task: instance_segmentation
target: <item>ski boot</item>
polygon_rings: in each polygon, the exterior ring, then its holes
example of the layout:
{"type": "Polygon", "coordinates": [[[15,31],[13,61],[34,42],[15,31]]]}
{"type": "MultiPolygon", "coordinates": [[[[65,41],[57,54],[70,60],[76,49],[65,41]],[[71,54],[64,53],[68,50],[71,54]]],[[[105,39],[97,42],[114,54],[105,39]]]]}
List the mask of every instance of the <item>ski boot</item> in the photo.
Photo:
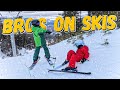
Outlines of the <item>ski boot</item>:
{"type": "Polygon", "coordinates": [[[51,67],[52,65],[54,69],[54,64],[53,63],[50,59],[45,57],[51,67]]]}
{"type": "Polygon", "coordinates": [[[86,60],[87,59],[83,59],[79,62],[83,64],[86,60]]]}
{"type": "Polygon", "coordinates": [[[52,65],[53,69],[55,66],[53,62],[49,59],[47,59],[48,62],[51,67],[52,65]]]}
{"type": "Polygon", "coordinates": [[[34,60],[33,64],[36,64],[39,60],[40,58],[39,55],[37,60],[34,60]]]}
{"type": "Polygon", "coordinates": [[[67,72],[68,71],[73,72],[77,72],[77,66],[76,68],[68,67],[64,68],[66,69],[62,69],[62,71],[66,71],[67,72]]]}
{"type": "Polygon", "coordinates": [[[38,55],[38,59],[33,61],[32,65],[29,67],[29,70],[32,70],[39,60],[40,58],[38,55]]]}
{"type": "Polygon", "coordinates": [[[53,65],[53,62],[49,59],[46,60],[48,61],[49,65],[53,65]]]}

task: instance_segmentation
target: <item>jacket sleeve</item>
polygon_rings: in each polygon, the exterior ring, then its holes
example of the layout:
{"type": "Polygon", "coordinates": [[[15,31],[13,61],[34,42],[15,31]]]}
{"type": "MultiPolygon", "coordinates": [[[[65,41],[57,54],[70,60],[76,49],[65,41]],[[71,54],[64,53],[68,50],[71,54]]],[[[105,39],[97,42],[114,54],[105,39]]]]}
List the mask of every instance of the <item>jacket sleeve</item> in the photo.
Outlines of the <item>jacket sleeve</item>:
{"type": "Polygon", "coordinates": [[[39,28],[38,33],[41,34],[42,34],[47,32],[48,31],[42,28],[39,28]]]}

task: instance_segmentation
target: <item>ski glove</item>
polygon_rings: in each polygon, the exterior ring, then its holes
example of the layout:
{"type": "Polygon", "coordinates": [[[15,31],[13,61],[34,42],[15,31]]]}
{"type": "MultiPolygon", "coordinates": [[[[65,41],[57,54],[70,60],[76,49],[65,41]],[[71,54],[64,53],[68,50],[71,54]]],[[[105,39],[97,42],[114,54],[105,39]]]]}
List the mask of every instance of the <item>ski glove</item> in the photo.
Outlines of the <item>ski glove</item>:
{"type": "Polygon", "coordinates": [[[81,61],[81,63],[83,63],[88,59],[83,58],[81,61]]]}
{"type": "Polygon", "coordinates": [[[39,33],[38,32],[39,36],[43,35],[43,33],[39,33]]]}
{"type": "MultiPolygon", "coordinates": [[[[46,32],[46,33],[51,34],[53,32],[47,31],[46,32]]],[[[44,34],[45,33],[39,33],[40,36],[44,34]]]]}

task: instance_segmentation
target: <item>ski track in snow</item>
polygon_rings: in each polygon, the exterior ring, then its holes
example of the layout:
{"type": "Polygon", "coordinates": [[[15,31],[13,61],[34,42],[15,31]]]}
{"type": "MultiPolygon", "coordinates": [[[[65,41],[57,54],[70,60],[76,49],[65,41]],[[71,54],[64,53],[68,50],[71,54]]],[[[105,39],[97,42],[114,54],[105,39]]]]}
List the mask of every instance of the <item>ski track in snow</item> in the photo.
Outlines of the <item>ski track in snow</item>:
{"type": "MultiPolygon", "coordinates": [[[[120,77],[120,58],[119,54],[120,50],[120,41],[119,43],[120,37],[120,29],[111,31],[113,33],[108,35],[102,36],[103,35],[102,31],[95,31],[95,33],[88,37],[87,38],[85,34],[84,36],[85,40],[85,44],[89,46],[90,56],[89,61],[87,61],[83,64],[77,63],[78,71],[82,72],[89,72],[93,73],[91,75],[73,74],[66,73],[60,72],[62,73],[54,72],[48,72],[47,68],[48,69],[52,69],[44,57],[44,52],[42,48],[40,51],[40,57],[41,57],[39,61],[36,65],[33,70],[30,71],[28,68],[32,63],[33,53],[34,55],[34,50],[27,51],[28,53],[28,54],[23,51],[25,50],[23,50],[20,52],[24,55],[23,56],[11,57],[7,57],[4,59],[1,58],[2,56],[0,58],[0,78],[3,79],[119,79],[120,77]],[[103,46],[101,45],[106,37],[111,45],[105,46],[103,46]]],[[[52,56],[57,58],[55,63],[56,65],[57,66],[64,62],[66,55],[69,50],[76,50],[76,47],[71,44],[67,43],[65,39],[64,41],[63,41],[59,43],[48,47],[52,56]]],[[[61,69],[66,67],[67,65],[61,68],[61,69]]],[[[52,58],[53,62],[55,61],[52,58]]]]}

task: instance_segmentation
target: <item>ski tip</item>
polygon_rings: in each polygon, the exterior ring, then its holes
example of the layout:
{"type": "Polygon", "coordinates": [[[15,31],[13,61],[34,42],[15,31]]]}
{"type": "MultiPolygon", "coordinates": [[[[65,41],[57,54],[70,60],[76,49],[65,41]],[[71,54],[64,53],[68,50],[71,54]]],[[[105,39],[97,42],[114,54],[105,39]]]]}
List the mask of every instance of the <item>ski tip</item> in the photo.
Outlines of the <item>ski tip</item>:
{"type": "Polygon", "coordinates": [[[48,70],[49,73],[50,71],[50,69],[46,69],[48,70]]]}
{"type": "Polygon", "coordinates": [[[50,70],[47,71],[50,72],[50,70]]]}
{"type": "Polygon", "coordinates": [[[90,72],[86,73],[89,75],[92,73],[90,72]]]}

